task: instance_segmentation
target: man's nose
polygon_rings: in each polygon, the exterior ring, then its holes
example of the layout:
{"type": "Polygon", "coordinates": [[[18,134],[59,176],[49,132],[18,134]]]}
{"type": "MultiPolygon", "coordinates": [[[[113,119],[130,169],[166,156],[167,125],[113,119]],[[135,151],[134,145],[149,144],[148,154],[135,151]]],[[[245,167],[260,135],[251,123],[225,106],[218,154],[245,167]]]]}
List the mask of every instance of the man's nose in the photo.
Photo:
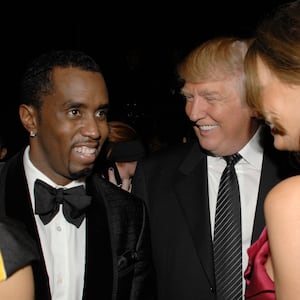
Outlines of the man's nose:
{"type": "Polygon", "coordinates": [[[200,99],[194,99],[193,101],[189,102],[186,103],[186,113],[190,120],[195,122],[196,121],[200,119],[205,117],[207,105],[205,101],[201,101],[200,99]]]}
{"type": "Polygon", "coordinates": [[[95,139],[99,138],[101,135],[101,128],[100,121],[95,117],[91,116],[89,117],[88,117],[84,120],[83,125],[81,129],[81,134],[89,137],[95,139]]]}

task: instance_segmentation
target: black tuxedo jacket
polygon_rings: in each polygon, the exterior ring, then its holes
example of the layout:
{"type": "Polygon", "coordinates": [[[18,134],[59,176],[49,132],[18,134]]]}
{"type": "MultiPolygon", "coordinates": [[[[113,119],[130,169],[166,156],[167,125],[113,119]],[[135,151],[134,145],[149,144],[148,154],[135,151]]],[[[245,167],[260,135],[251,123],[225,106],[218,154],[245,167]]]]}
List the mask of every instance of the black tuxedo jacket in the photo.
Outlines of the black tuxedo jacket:
{"type": "MultiPolygon", "coordinates": [[[[92,195],[92,202],[86,214],[86,260],[83,299],[151,299],[152,290],[152,271],[149,226],[145,205],[131,194],[124,191],[112,184],[103,180],[96,175],[92,175],[86,182],[87,194],[92,195]]],[[[23,222],[26,226],[28,231],[37,243],[41,260],[33,265],[36,293],[36,300],[51,300],[48,278],[39,237],[33,213],[23,165],[23,150],[9,160],[2,169],[0,180],[0,212],[23,222]]]]}
{"type": "MultiPolygon", "coordinates": [[[[133,193],[147,202],[149,212],[153,257],[157,275],[158,295],[159,300],[211,300],[216,299],[213,257],[208,192],[207,165],[206,154],[201,149],[197,140],[187,144],[178,145],[171,150],[165,150],[155,153],[143,161],[139,162],[134,178],[133,193]]],[[[271,138],[270,142],[265,144],[261,177],[257,201],[257,205],[253,230],[252,241],[256,240],[264,227],[263,202],[267,192],[281,179],[291,174],[293,171],[286,167],[288,163],[287,153],[274,150],[271,138]]]]}

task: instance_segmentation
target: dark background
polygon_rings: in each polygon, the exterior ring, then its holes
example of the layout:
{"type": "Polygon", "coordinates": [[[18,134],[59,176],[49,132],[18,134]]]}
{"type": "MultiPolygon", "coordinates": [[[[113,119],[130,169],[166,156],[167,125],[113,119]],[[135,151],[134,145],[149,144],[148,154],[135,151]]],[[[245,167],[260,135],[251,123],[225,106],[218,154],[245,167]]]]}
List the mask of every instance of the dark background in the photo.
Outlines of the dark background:
{"type": "Polygon", "coordinates": [[[142,135],[147,136],[157,133],[168,143],[176,143],[185,133],[187,122],[184,112],[184,103],[178,94],[175,73],[176,64],[195,46],[207,39],[222,35],[238,35],[244,37],[252,36],[257,25],[263,17],[279,4],[288,1],[273,0],[223,1],[179,1],[169,2],[141,1],[135,4],[129,1],[117,2],[89,1],[71,2],[29,4],[28,2],[22,4],[12,3],[10,8],[3,9],[1,25],[2,72],[1,130],[7,137],[10,156],[28,141],[26,135],[19,122],[17,106],[18,90],[21,76],[28,62],[41,53],[53,49],[71,48],[85,51],[96,59],[102,67],[108,85],[112,110],[111,118],[126,120],[136,127],[142,135]]]}

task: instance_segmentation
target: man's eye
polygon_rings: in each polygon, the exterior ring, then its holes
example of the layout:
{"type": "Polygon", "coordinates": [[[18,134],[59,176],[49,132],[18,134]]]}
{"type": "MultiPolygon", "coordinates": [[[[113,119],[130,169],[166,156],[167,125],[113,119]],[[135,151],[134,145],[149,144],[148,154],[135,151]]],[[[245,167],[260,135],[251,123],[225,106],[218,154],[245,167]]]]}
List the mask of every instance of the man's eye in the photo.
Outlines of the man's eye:
{"type": "Polygon", "coordinates": [[[215,97],[213,96],[206,96],[205,98],[207,102],[211,102],[219,100],[215,97]]]}
{"type": "Polygon", "coordinates": [[[96,115],[101,119],[106,119],[107,117],[108,112],[105,110],[102,110],[98,111],[96,115]]]}
{"type": "Polygon", "coordinates": [[[80,114],[79,110],[77,109],[73,109],[69,111],[69,114],[73,116],[76,116],[80,114]]]}
{"type": "Polygon", "coordinates": [[[193,98],[193,96],[187,95],[183,95],[183,98],[187,101],[191,101],[193,98]]]}

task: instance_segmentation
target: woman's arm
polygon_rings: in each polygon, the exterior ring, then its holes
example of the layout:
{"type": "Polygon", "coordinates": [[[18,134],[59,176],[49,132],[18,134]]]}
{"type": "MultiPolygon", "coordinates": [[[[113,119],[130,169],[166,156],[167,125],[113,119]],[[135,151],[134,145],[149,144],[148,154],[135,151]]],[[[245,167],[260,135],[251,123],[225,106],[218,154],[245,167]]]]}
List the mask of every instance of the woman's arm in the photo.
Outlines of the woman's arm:
{"type": "Polygon", "coordinates": [[[300,176],[295,176],[287,179],[276,185],[268,194],[265,201],[265,215],[270,247],[276,294],[277,300],[294,300],[298,298],[300,294],[300,208],[300,176]]]}
{"type": "Polygon", "coordinates": [[[32,269],[31,265],[27,265],[14,273],[9,277],[5,280],[0,282],[0,299],[3,300],[34,300],[34,281],[32,269]]]}

